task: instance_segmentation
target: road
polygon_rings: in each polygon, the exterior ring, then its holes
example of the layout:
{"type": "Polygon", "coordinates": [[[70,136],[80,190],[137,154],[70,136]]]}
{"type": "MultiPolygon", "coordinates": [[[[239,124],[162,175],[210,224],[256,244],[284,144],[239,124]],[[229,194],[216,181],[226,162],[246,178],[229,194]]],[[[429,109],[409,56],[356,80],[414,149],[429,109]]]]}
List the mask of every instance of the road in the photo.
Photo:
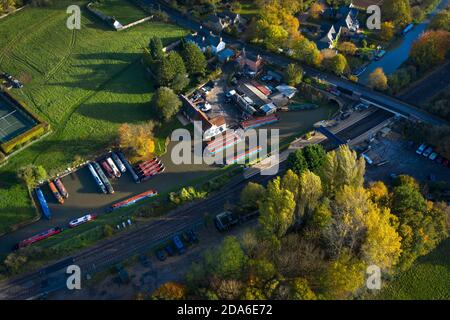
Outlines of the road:
{"type": "MultiPolygon", "coordinates": [[[[399,99],[373,90],[365,86],[314,68],[307,66],[302,66],[308,76],[320,78],[325,80],[330,83],[352,91],[361,94],[361,99],[366,102],[372,104],[377,107],[385,109],[398,115],[404,117],[425,122],[434,125],[448,125],[449,123],[444,120],[430,114],[413,105],[399,99]]],[[[269,52],[260,47],[249,44],[224,34],[221,36],[227,44],[241,47],[245,47],[247,52],[260,55],[268,62],[285,68],[289,63],[296,61],[285,56],[269,52]]],[[[145,0],[144,2],[150,5],[160,6],[162,10],[166,11],[173,21],[177,24],[183,27],[197,32],[201,30],[201,24],[188,18],[179,12],[156,0],[145,0]]]]}

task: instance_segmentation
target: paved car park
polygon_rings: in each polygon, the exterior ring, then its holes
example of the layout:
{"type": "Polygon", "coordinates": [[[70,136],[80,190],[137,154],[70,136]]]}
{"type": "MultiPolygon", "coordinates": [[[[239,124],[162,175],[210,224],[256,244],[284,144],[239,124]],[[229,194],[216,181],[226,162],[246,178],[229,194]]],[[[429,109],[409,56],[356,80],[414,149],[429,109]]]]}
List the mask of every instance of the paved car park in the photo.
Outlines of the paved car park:
{"type": "Polygon", "coordinates": [[[367,154],[374,163],[371,165],[367,165],[366,176],[370,181],[382,180],[389,183],[395,175],[406,174],[412,176],[420,181],[437,182],[441,181],[450,184],[450,168],[435,160],[433,161],[428,158],[415,153],[419,146],[411,142],[405,141],[398,133],[392,132],[385,137],[377,138],[371,143],[371,149],[367,154]]]}

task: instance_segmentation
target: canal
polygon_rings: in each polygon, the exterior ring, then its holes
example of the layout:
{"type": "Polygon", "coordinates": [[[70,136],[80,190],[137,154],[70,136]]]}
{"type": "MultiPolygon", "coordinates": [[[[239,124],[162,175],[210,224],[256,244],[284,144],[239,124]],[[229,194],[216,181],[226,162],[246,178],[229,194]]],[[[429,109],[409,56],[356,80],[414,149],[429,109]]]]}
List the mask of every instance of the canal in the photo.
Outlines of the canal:
{"type": "Polygon", "coordinates": [[[367,85],[369,76],[376,68],[382,68],[387,76],[394,72],[407,60],[413,44],[416,39],[425,31],[431,20],[438,12],[446,8],[448,4],[448,0],[441,0],[437,7],[430,13],[426,19],[417,25],[403,37],[400,38],[385,55],[383,58],[378,61],[374,61],[369,64],[365,72],[360,76],[359,81],[361,83],[367,85]]]}

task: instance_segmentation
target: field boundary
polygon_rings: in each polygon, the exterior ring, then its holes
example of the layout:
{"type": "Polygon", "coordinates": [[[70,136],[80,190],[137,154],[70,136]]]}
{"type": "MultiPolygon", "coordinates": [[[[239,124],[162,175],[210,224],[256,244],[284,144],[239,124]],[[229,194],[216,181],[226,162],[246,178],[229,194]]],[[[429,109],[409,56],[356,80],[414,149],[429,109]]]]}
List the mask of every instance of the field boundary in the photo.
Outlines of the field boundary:
{"type": "MultiPolygon", "coordinates": [[[[95,3],[95,1],[94,1],[87,3],[86,7],[90,12],[105,22],[110,26],[116,31],[119,31],[124,30],[143,23],[150,20],[154,17],[153,15],[149,16],[143,18],[127,24],[126,25],[122,25],[122,23],[118,20],[117,20],[112,17],[105,14],[100,10],[92,8],[92,7],[95,3]]],[[[142,10],[139,6],[135,6],[141,10],[142,10]]]]}

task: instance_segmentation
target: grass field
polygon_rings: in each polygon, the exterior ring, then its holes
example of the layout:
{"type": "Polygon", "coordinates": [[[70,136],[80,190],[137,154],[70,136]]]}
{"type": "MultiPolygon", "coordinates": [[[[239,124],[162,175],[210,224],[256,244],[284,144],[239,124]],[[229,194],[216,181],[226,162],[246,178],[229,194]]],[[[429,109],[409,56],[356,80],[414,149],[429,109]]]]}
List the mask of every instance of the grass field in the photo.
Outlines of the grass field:
{"type": "Polygon", "coordinates": [[[450,299],[450,292],[449,288],[450,280],[450,238],[448,238],[429,254],[421,258],[415,263],[411,269],[401,274],[393,281],[386,286],[380,293],[375,296],[368,296],[369,299],[392,300],[418,300],[427,299],[446,300],[450,299]]]}
{"type": "Polygon", "coordinates": [[[43,165],[51,175],[73,161],[78,156],[86,156],[107,146],[114,139],[118,127],[122,122],[138,123],[154,118],[155,114],[149,103],[153,90],[153,83],[148,80],[140,63],[142,49],[148,42],[151,35],[159,35],[166,44],[176,40],[186,34],[185,30],[175,26],[156,22],[146,23],[122,32],[110,31],[106,26],[86,11],[82,10],[82,30],[70,30],[66,28],[66,9],[68,5],[77,4],[83,7],[88,1],[58,1],[56,7],[48,8],[29,8],[0,21],[0,70],[29,79],[21,90],[11,91],[53,127],[53,134],[42,141],[31,146],[10,160],[6,166],[0,168],[0,233],[9,230],[10,226],[33,217],[36,213],[32,208],[25,186],[19,183],[16,178],[16,169],[31,163],[43,165]]]}
{"type": "Polygon", "coordinates": [[[148,15],[135,5],[127,0],[103,0],[99,3],[97,3],[92,7],[106,15],[114,18],[118,21],[123,25],[125,25],[136,21],[144,18],[148,15]]]}

